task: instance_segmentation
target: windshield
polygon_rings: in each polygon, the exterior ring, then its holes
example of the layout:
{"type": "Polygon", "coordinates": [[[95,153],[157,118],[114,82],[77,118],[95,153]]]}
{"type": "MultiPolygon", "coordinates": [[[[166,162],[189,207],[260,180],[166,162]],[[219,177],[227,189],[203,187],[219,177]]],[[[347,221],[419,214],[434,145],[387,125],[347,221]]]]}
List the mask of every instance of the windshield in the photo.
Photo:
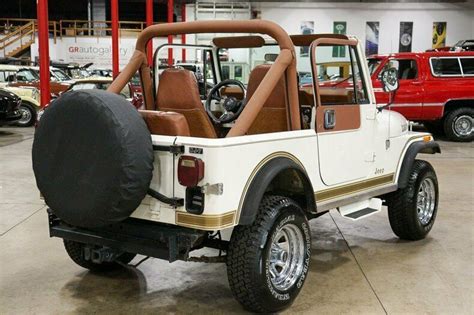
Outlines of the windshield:
{"type": "MultiPolygon", "coordinates": [[[[259,65],[266,64],[273,64],[280,52],[280,49],[278,45],[266,45],[262,47],[252,48],[222,48],[218,49],[220,72],[223,80],[230,79],[234,79],[240,81],[246,85],[248,84],[249,76],[252,69],[259,65]]],[[[304,48],[302,50],[297,52],[297,68],[300,84],[312,82],[310,62],[309,56],[304,48]]]]}
{"type": "Polygon", "coordinates": [[[28,82],[32,81],[39,80],[39,74],[34,70],[26,69],[22,69],[17,72],[17,80],[20,81],[24,81],[28,82]]]}
{"type": "Polygon", "coordinates": [[[373,75],[380,65],[382,61],[381,59],[368,59],[368,66],[370,75],[373,75]]]}
{"type": "Polygon", "coordinates": [[[98,89],[105,90],[109,87],[111,83],[107,82],[108,83],[94,82],[89,82],[87,83],[77,83],[73,85],[72,84],[71,90],[76,91],[76,90],[91,89],[98,89]]]}
{"type": "Polygon", "coordinates": [[[71,78],[65,73],[62,70],[58,69],[53,69],[52,72],[55,77],[60,81],[64,81],[71,80],[71,78]]]}

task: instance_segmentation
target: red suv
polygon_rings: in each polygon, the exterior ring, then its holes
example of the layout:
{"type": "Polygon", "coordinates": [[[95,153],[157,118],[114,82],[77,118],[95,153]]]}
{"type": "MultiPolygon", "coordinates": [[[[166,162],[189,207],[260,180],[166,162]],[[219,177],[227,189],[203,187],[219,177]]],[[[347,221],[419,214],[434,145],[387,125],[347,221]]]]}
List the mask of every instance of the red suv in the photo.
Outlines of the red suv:
{"type": "Polygon", "coordinates": [[[388,102],[389,95],[382,90],[380,75],[383,69],[394,67],[398,70],[400,86],[391,108],[402,114],[408,119],[421,122],[434,134],[444,134],[453,141],[472,141],[474,137],[473,128],[474,106],[474,52],[424,52],[422,53],[399,53],[387,55],[375,55],[368,58],[369,66],[376,98],[378,104],[382,105],[388,102]]]}

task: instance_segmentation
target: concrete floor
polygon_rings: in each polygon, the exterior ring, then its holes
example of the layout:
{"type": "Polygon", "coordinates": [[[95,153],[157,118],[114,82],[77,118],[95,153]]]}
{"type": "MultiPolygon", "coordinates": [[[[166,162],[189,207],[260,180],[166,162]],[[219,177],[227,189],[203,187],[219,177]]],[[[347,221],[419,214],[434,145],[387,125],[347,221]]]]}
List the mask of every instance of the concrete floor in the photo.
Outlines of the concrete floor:
{"type": "MultiPolygon", "coordinates": [[[[447,314],[474,314],[473,250],[474,148],[473,143],[463,144],[440,141],[444,154],[427,157],[438,173],[441,194],[437,221],[430,235],[424,240],[416,242],[400,241],[392,234],[385,211],[358,222],[351,222],[333,212],[311,222],[313,236],[311,269],[304,288],[288,313],[308,314],[325,313],[401,314],[414,313],[447,314]]],[[[0,314],[19,314],[109,313],[124,314],[147,313],[218,313],[244,313],[232,296],[227,282],[225,266],[221,264],[210,264],[177,262],[172,264],[152,258],[138,267],[104,275],[93,274],[77,266],[67,257],[60,239],[49,239],[45,207],[36,188],[32,170],[30,153],[33,129],[0,128],[0,314]]]]}

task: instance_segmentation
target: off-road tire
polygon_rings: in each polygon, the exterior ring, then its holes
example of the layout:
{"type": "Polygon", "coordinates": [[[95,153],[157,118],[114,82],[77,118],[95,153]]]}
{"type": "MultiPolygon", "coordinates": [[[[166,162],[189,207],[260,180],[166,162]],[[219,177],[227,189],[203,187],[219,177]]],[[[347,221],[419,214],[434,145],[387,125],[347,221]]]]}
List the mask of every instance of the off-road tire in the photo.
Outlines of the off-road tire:
{"type": "Polygon", "coordinates": [[[458,108],[451,111],[447,114],[444,120],[444,129],[445,133],[449,140],[453,141],[462,142],[470,142],[474,140],[474,132],[472,132],[472,128],[470,133],[466,135],[462,135],[458,134],[455,130],[455,123],[458,118],[462,116],[471,116],[471,127],[472,125],[472,121],[474,118],[474,108],[466,107],[461,107],[463,108],[458,108]]]}
{"type": "Polygon", "coordinates": [[[64,244],[66,251],[71,259],[78,265],[82,267],[90,270],[96,272],[103,272],[112,271],[123,267],[122,264],[127,264],[132,261],[136,254],[128,253],[124,253],[117,258],[115,262],[106,262],[98,264],[84,258],[84,248],[85,244],[73,241],[68,240],[64,240],[64,244]]]}
{"type": "Polygon", "coordinates": [[[254,312],[270,313],[279,311],[290,306],[295,299],[303,285],[308,272],[311,254],[311,240],[309,224],[303,211],[299,205],[289,198],[277,196],[265,196],[260,204],[255,221],[251,225],[237,226],[234,230],[230,242],[227,258],[227,273],[231,290],[235,298],[248,310],[254,312]],[[276,235],[285,226],[297,227],[301,234],[304,250],[301,256],[301,272],[294,283],[286,291],[281,291],[273,285],[269,269],[269,261],[270,249],[276,235]]]}
{"type": "Polygon", "coordinates": [[[423,160],[415,160],[408,182],[406,187],[389,194],[385,197],[388,210],[388,214],[391,227],[393,231],[399,238],[407,240],[419,240],[425,238],[432,228],[436,218],[438,203],[438,184],[435,172],[431,164],[423,160]],[[418,217],[417,202],[418,194],[421,184],[426,178],[430,179],[434,185],[435,195],[435,199],[434,210],[430,219],[426,224],[423,224],[418,217]]]}
{"type": "Polygon", "coordinates": [[[443,136],[444,134],[444,127],[442,119],[437,121],[435,121],[423,122],[424,127],[432,134],[434,135],[443,136]]]}
{"type": "Polygon", "coordinates": [[[26,111],[27,113],[27,120],[23,119],[23,112],[22,114],[22,118],[18,121],[16,123],[17,126],[22,127],[29,127],[35,124],[37,115],[37,112],[33,105],[30,104],[26,102],[22,102],[20,106],[20,110],[22,111],[26,111]]]}

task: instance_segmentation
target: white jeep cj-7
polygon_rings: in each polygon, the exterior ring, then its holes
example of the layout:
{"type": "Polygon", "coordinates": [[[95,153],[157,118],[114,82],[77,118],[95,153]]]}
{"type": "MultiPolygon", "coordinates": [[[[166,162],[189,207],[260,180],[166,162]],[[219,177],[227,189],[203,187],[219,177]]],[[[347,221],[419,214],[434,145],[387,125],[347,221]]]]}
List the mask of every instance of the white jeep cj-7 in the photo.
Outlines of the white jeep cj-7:
{"type": "MultiPolygon", "coordinates": [[[[364,54],[357,39],[343,35],[289,35],[273,22],[253,20],[249,21],[202,21],[150,26],[138,38],[135,54],[107,91],[85,90],[65,93],[46,110],[36,132],[33,148],[33,165],[38,186],[48,206],[50,235],[63,238],[68,255],[79,265],[92,270],[108,270],[129,262],[138,254],[169,260],[226,262],[230,287],[236,299],[248,310],[262,312],[275,312],[289,306],[302,288],[311,260],[311,237],[308,221],[336,208],[347,219],[358,220],[380,211],[384,203],[387,207],[390,224],[395,234],[403,239],[416,240],[424,238],[432,227],[436,216],[438,200],[437,178],[431,164],[416,158],[419,153],[437,154],[441,151],[429,133],[413,133],[406,119],[385,107],[377,108],[364,54]],[[146,50],[148,41],[158,36],[199,33],[227,33],[240,36],[216,36],[207,44],[180,46],[179,49],[196,50],[196,60],[164,69],[158,64],[159,52],[174,46],[165,45],[157,49],[152,70],[147,63],[146,50]],[[137,70],[140,74],[146,109],[138,112],[125,100],[117,95],[137,70]],[[206,247],[220,250],[217,257],[191,257],[190,252],[206,247]],[[313,84],[298,84],[308,78],[313,84]]],[[[388,69],[382,76],[386,91],[393,94],[398,85],[396,70],[388,69]]]]}

